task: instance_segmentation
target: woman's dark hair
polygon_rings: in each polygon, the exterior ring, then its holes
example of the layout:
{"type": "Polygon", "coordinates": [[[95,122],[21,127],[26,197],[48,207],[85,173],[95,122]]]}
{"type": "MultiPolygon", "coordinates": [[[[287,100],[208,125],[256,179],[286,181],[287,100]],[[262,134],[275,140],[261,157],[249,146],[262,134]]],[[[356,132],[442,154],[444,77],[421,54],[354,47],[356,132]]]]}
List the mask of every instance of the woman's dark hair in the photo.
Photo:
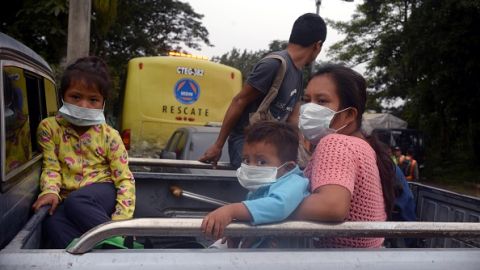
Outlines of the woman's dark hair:
{"type": "Polygon", "coordinates": [[[245,138],[245,142],[249,144],[254,143],[262,142],[273,145],[276,149],[280,159],[282,162],[293,161],[297,161],[297,157],[299,141],[299,132],[297,128],[287,123],[275,121],[260,121],[247,127],[245,138]]]}
{"type": "Polygon", "coordinates": [[[108,70],[107,66],[104,61],[100,58],[95,56],[89,56],[87,57],[79,58],[72,64],[67,67],[62,76],[60,86],[60,96],[63,98],[66,91],[70,86],[74,82],[81,82],[86,83],[90,87],[94,86],[98,89],[105,100],[106,100],[109,95],[111,85],[111,81],[108,70]]]}
{"type": "MultiPolygon", "coordinates": [[[[362,116],[365,110],[365,106],[367,97],[366,86],[366,82],[362,75],[351,69],[341,65],[335,64],[327,64],[320,67],[312,77],[324,75],[330,76],[335,83],[340,101],[340,110],[351,107],[356,108],[358,112],[356,120],[357,130],[361,130],[362,116]]],[[[377,165],[380,175],[386,212],[389,217],[393,209],[395,197],[394,191],[395,179],[395,167],[388,153],[376,136],[369,136],[367,140],[376,153],[377,157],[377,165]]]]}

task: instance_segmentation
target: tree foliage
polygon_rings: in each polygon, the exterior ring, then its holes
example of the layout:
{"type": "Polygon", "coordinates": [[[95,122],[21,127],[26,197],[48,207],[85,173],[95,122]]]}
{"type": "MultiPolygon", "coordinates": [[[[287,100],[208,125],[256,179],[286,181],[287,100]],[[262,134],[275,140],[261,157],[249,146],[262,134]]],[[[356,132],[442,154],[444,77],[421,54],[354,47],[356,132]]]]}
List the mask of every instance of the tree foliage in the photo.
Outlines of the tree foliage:
{"type": "MultiPolygon", "coordinates": [[[[210,45],[207,29],[203,26],[201,20],[204,16],[195,12],[189,4],[174,0],[124,0],[118,2],[117,16],[115,22],[110,27],[107,33],[103,33],[96,30],[92,32],[92,50],[95,54],[108,59],[110,64],[114,66],[123,65],[132,57],[160,55],[173,50],[180,51],[184,51],[188,48],[197,49],[201,48],[201,44],[210,45]]],[[[97,19],[103,17],[99,16],[92,20],[93,29],[100,29],[101,21],[97,19]]]]}
{"type": "Polygon", "coordinates": [[[466,169],[480,160],[480,88],[480,28],[480,2],[473,0],[383,0],[367,0],[359,6],[351,22],[343,23],[336,22],[332,25],[346,34],[346,38],[333,46],[331,53],[338,60],[343,61],[350,65],[366,64],[366,73],[371,86],[371,95],[375,100],[369,104],[383,105],[385,100],[400,99],[405,101],[404,106],[397,108],[402,117],[408,120],[410,127],[420,129],[426,134],[428,150],[427,160],[437,173],[443,171],[439,168],[463,164],[466,169]]]}
{"type": "MultiPolygon", "coordinates": [[[[203,15],[196,13],[189,4],[176,0],[92,0],[90,54],[99,56],[105,59],[113,76],[114,88],[112,92],[113,103],[117,106],[114,110],[118,112],[118,97],[125,75],[128,61],[133,57],[146,56],[157,56],[172,50],[185,52],[188,48],[198,49],[203,45],[211,46],[207,29],[203,26],[201,20],[203,15]]],[[[68,1],[62,0],[25,0],[21,1],[8,1],[3,4],[0,13],[0,31],[5,33],[21,41],[45,58],[54,68],[60,66],[66,54],[68,21],[68,1]]]]}
{"type": "MultiPolygon", "coordinates": [[[[203,26],[201,21],[203,15],[196,13],[189,4],[175,0],[128,0],[116,1],[110,0],[110,4],[117,5],[115,22],[110,23],[104,19],[104,13],[112,12],[105,8],[103,14],[95,9],[92,20],[91,52],[107,60],[116,84],[116,89],[122,89],[126,73],[128,60],[135,57],[164,55],[169,51],[179,51],[186,52],[188,48],[199,49],[202,44],[210,46],[207,29],[203,26]],[[110,24],[105,32],[105,23],[110,24]]],[[[120,111],[120,105],[117,101],[112,111],[116,112],[120,111]]],[[[119,93],[115,92],[113,98],[119,98],[119,93]]]]}
{"type": "Polygon", "coordinates": [[[234,67],[240,70],[245,80],[255,64],[269,53],[275,51],[279,51],[285,49],[287,45],[288,41],[278,40],[274,40],[268,45],[268,49],[263,49],[255,51],[249,51],[245,49],[243,51],[239,49],[235,48],[228,52],[220,56],[216,56],[212,57],[212,61],[221,63],[230,66],[234,67]]]}
{"type": "MultiPolygon", "coordinates": [[[[226,65],[234,67],[240,70],[245,81],[255,64],[260,60],[267,55],[272,52],[279,51],[286,49],[289,41],[283,40],[274,40],[269,43],[268,49],[263,49],[255,51],[242,50],[235,48],[228,52],[220,56],[216,56],[212,58],[212,61],[218,62],[226,65]]],[[[303,85],[306,86],[308,82],[310,75],[311,70],[309,65],[303,69],[303,85]]],[[[316,61],[313,65],[318,66],[323,63],[320,61],[316,61]]]]}
{"type": "MultiPolygon", "coordinates": [[[[124,66],[130,58],[138,56],[158,55],[170,50],[178,50],[183,51],[188,48],[199,49],[203,43],[209,47],[208,32],[201,22],[203,16],[195,12],[189,4],[174,0],[93,0],[91,32],[91,53],[105,58],[112,67],[124,66]]],[[[3,4],[0,13],[0,30],[23,42],[39,53],[51,64],[59,64],[66,54],[68,19],[68,1],[62,0],[46,0],[40,1],[24,0],[22,1],[8,1],[3,4]]]]}
{"type": "Polygon", "coordinates": [[[0,31],[5,33],[21,41],[25,44],[44,57],[46,61],[52,64],[57,64],[66,53],[66,46],[68,18],[68,12],[67,1],[63,0],[46,0],[42,1],[30,0],[22,1],[4,1],[0,10],[0,31]]]}

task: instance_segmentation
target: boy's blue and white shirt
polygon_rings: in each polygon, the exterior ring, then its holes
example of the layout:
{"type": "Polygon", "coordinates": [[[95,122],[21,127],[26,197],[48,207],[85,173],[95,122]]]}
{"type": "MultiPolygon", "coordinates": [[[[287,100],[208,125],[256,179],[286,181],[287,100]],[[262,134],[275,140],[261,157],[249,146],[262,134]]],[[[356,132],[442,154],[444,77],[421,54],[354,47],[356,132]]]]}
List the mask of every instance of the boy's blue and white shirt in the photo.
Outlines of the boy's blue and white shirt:
{"type": "Polygon", "coordinates": [[[309,181],[303,174],[303,173],[297,165],[296,167],[279,178],[274,183],[260,187],[256,191],[248,193],[246,200],[242,202],[248,209],[252,217],[252,224],[255,225],[278,222],[285,219],[295,210],[305,197],[309,195],[308,187],[309,185],[309,181]]]}

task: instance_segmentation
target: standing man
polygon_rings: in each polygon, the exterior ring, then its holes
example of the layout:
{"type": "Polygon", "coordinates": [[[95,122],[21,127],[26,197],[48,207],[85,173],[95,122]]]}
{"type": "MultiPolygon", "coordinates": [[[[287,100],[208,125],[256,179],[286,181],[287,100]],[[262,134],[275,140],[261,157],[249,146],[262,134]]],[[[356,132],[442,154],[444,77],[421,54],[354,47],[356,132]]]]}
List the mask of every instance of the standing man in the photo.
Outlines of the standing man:
{"type": "Polygon", "coordinates": [[[401,167],[403,163],[405,160],[405,156],[403,155],[400,147],[396,146],[394,149],[395,164],[401,167]]]}
{"type": "MultiPolygon", "coordinates": [[[[299,114],[300,100],[303,94],[302,77],[302,68],[307,65],[313,63],[320,52],[326,37],[326,25],[321,17],[312,13],[308,13],[299,17],[294,23],[286,50],[272,53],[284,58],[286,62],[286,71],[277,95],[271,104],[269,110],[273,117],[279,121],[286,121],[297,126],[299,114]]],[[[216,141],[204,154],[198,161],[216,164],[221,155],[222,149],[228,137],[230,161],[235,168],[239,167],[242,161],[242,152],[244,137],[244,129],[249,123],[249,115],[257,110],[264,97],[270,89],[281,65],[280,60],[269,58],[264,58],[256,64],[247,79],[242,90],[234,97],[225,115],[219,135],[216,141]]]]}
{"type": "Polygon", "coordinates": [[[406,178],[409,181],[418,181],[419,179],[419,169],[417,161],[414,159],[413,154],[413,149],[407,149],[407,154],[402,164],[401,168],[402,168],[406,178]]]}

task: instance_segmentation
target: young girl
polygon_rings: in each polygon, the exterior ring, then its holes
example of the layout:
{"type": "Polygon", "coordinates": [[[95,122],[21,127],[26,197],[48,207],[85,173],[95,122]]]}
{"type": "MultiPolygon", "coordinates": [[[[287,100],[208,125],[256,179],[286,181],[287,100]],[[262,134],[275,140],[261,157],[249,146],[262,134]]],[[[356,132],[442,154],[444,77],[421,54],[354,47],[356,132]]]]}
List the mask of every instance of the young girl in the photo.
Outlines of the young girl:
{"type": "Polygon", "coordinates": [[[64,248],[75,238],[80,236],[88,230],[102,223],[112,220],[132,219],[135,205],[135,182],[127,163],[127,152],[117,131],[105,123],[103,110],[110,86],[110,81],[106,65],[99,57],[86,57],[79,59],[67,68],[61,79],[60,92],[63,104],[56,116],[44,119],[39,125],[37,133],[38,139],[43,155],[43,166],[40,182],[41,192],[33,206],[34,211],[45,205],[51,205],[50,214],[45,221],[44,228],[53,248],[64,248]]]}
{"type": "MultiPolygon", "coordinates": [[[[306,103],[300,109],[299,127],[306,139],[316,146],[315,151],[305,171],[305,175],[309,178],[312,194],[303,201],[295,214],[297,219],[301,219],[321,221],[385,221],[393,208],[394,200],[394,164],[383,147],[374,139],[368,141],[361,132],[362,115],[365,110],[366,100],[366,82],[361,75],[349,68],[338,65],[327,65],[320,68],[310,81],[307,87],[304,99],[306,103]]],[[[317,240],[315,244],[320,247],[381,247],[384,238],[330,238],[317,240]]]]}

